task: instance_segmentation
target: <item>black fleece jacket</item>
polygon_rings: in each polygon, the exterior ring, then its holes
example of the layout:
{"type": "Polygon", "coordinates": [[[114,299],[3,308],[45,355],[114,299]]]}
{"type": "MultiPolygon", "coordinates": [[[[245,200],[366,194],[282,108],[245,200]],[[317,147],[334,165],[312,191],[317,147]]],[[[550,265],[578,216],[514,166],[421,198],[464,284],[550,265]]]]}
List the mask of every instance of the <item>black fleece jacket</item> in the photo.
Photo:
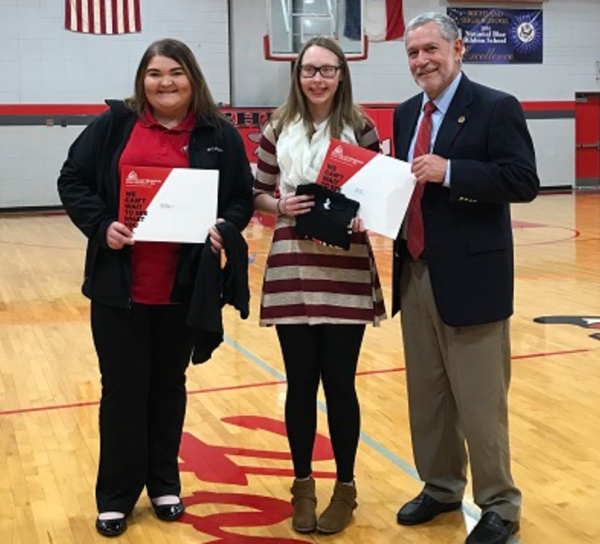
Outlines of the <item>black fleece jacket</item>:
{"type": "MultiPolygon", "coordinates": [[[[121,101],[107,101],[109,109],[92,122],[73,143],[58,179],[58,190],[63,205],[70,218],[88,240],[82,293],[95,302],[122,307],[129,307],[131,303],[131,254],[129,245],[120,250],[111,250],[106,244],[106,232],[109,225],[118,218],[119,195],[119,181],[118,168],[119,160],[136,121],[136,114],[121,101]]],[[[253,179],[242,140],[237,130],[227,120],[198,118],[190,136],[189,149],[190,168],[217,169],[219,173],[218,215],[241,232],[246,227],[253,213],[252,186],[253,179]]],[[[194,284],[181,284],[180,279],[191,275],[178,273],[171,298],[173,302],[190,302],[194,284]]],[[[181,251],[178,272],[188,260],[195,244],[184,244],[181,251]]]]}
{"type": "Polygon", "coordinates": [[[248,246],[240,232],[232,223],[224,222],[216,225],[223,239],[227,263],[222,271],[220,264],[220,256],[213,253],[209,241],[190,252],[188,258],[180,270],[179,284],[195,284],[186,321],[194,330],[194,345],[191,362],[198,364],[209,360],[213,352],[223,341],[222,307],[226,304],[232,305],[239,312],[241,319],[246,319],[249,315],[248,258],[248,246]]]}

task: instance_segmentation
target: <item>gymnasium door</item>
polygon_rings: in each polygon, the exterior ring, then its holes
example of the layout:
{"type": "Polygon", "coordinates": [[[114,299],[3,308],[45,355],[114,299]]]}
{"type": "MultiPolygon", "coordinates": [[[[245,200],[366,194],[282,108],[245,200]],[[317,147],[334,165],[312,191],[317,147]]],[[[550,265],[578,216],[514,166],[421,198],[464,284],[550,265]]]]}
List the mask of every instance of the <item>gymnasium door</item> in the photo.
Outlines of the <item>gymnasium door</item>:
{"type": "Polygon", "coordinates": [[[575,140],[576,146],[575,155],[576,165],[575,169],[576,179],[576,188],[600,187],[600,93],[576,93],[575,120],[575,140]]]}

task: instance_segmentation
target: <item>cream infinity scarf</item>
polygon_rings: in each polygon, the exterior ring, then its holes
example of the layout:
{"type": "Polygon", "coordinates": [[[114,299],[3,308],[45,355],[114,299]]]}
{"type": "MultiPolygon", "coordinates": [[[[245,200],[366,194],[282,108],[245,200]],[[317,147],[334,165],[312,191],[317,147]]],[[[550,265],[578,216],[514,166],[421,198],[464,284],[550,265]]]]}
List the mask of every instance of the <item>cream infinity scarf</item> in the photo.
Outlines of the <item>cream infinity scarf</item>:
{"type": "MultiPolygon", "coordinates": [[[[315,182],[325,157],[331,138],[327,119],[314,127],[317,130],[309,142],[304,125],[301,119],[287,125],[280,135],[277,141],[277,157],[280,173],[279,188],[282,196],[294,193],[298,185],[311,183],[315,182]]],[[[340,139],[353,144],[357,143],[354,132],[350,127],[345,127],[340,139]]]]}

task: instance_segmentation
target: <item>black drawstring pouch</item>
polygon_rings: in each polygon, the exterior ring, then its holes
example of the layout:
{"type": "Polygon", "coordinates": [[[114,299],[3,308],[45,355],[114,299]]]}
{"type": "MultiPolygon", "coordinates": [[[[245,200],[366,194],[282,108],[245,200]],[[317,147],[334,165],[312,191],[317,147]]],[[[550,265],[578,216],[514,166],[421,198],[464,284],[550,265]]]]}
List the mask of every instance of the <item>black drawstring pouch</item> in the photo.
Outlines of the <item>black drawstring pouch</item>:
{"type": "Polygon", "coordinates": [[[350,248],[352,232],[352,220],[358,214],[359,202],[351,199],[341,193],[332,191],[321,185],[314,183],[298,185],[295,195],[314,195],[315,204],[309,213],[296,216],[296,231],[298,235],[318,241],[322,243],[347,250],[350,248]]]}

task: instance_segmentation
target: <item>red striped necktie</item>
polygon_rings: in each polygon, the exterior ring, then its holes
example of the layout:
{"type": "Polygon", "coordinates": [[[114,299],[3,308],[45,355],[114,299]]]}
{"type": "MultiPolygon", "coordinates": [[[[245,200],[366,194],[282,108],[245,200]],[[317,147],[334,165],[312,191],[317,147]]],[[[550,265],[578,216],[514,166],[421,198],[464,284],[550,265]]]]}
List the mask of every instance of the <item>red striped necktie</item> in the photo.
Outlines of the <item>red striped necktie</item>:
{"type": "MultiPolygon", "coordinates": [[[[424,239],[424,230],[421,206],[421,201],[425,184],[421,183],[417,183],[414,189],[409,205],[407,213],[407,248],[414,260],[419,258],[423,252],[425,246],[424,239]]],[[[432,114],[437,109],[433,101],[428,101],[425,105],[424,110],[424,114],[420,123],[415,143],[413,155],[413,159],[421,155],[428,154],[431,141],[432,127],[432,114]]]]}

